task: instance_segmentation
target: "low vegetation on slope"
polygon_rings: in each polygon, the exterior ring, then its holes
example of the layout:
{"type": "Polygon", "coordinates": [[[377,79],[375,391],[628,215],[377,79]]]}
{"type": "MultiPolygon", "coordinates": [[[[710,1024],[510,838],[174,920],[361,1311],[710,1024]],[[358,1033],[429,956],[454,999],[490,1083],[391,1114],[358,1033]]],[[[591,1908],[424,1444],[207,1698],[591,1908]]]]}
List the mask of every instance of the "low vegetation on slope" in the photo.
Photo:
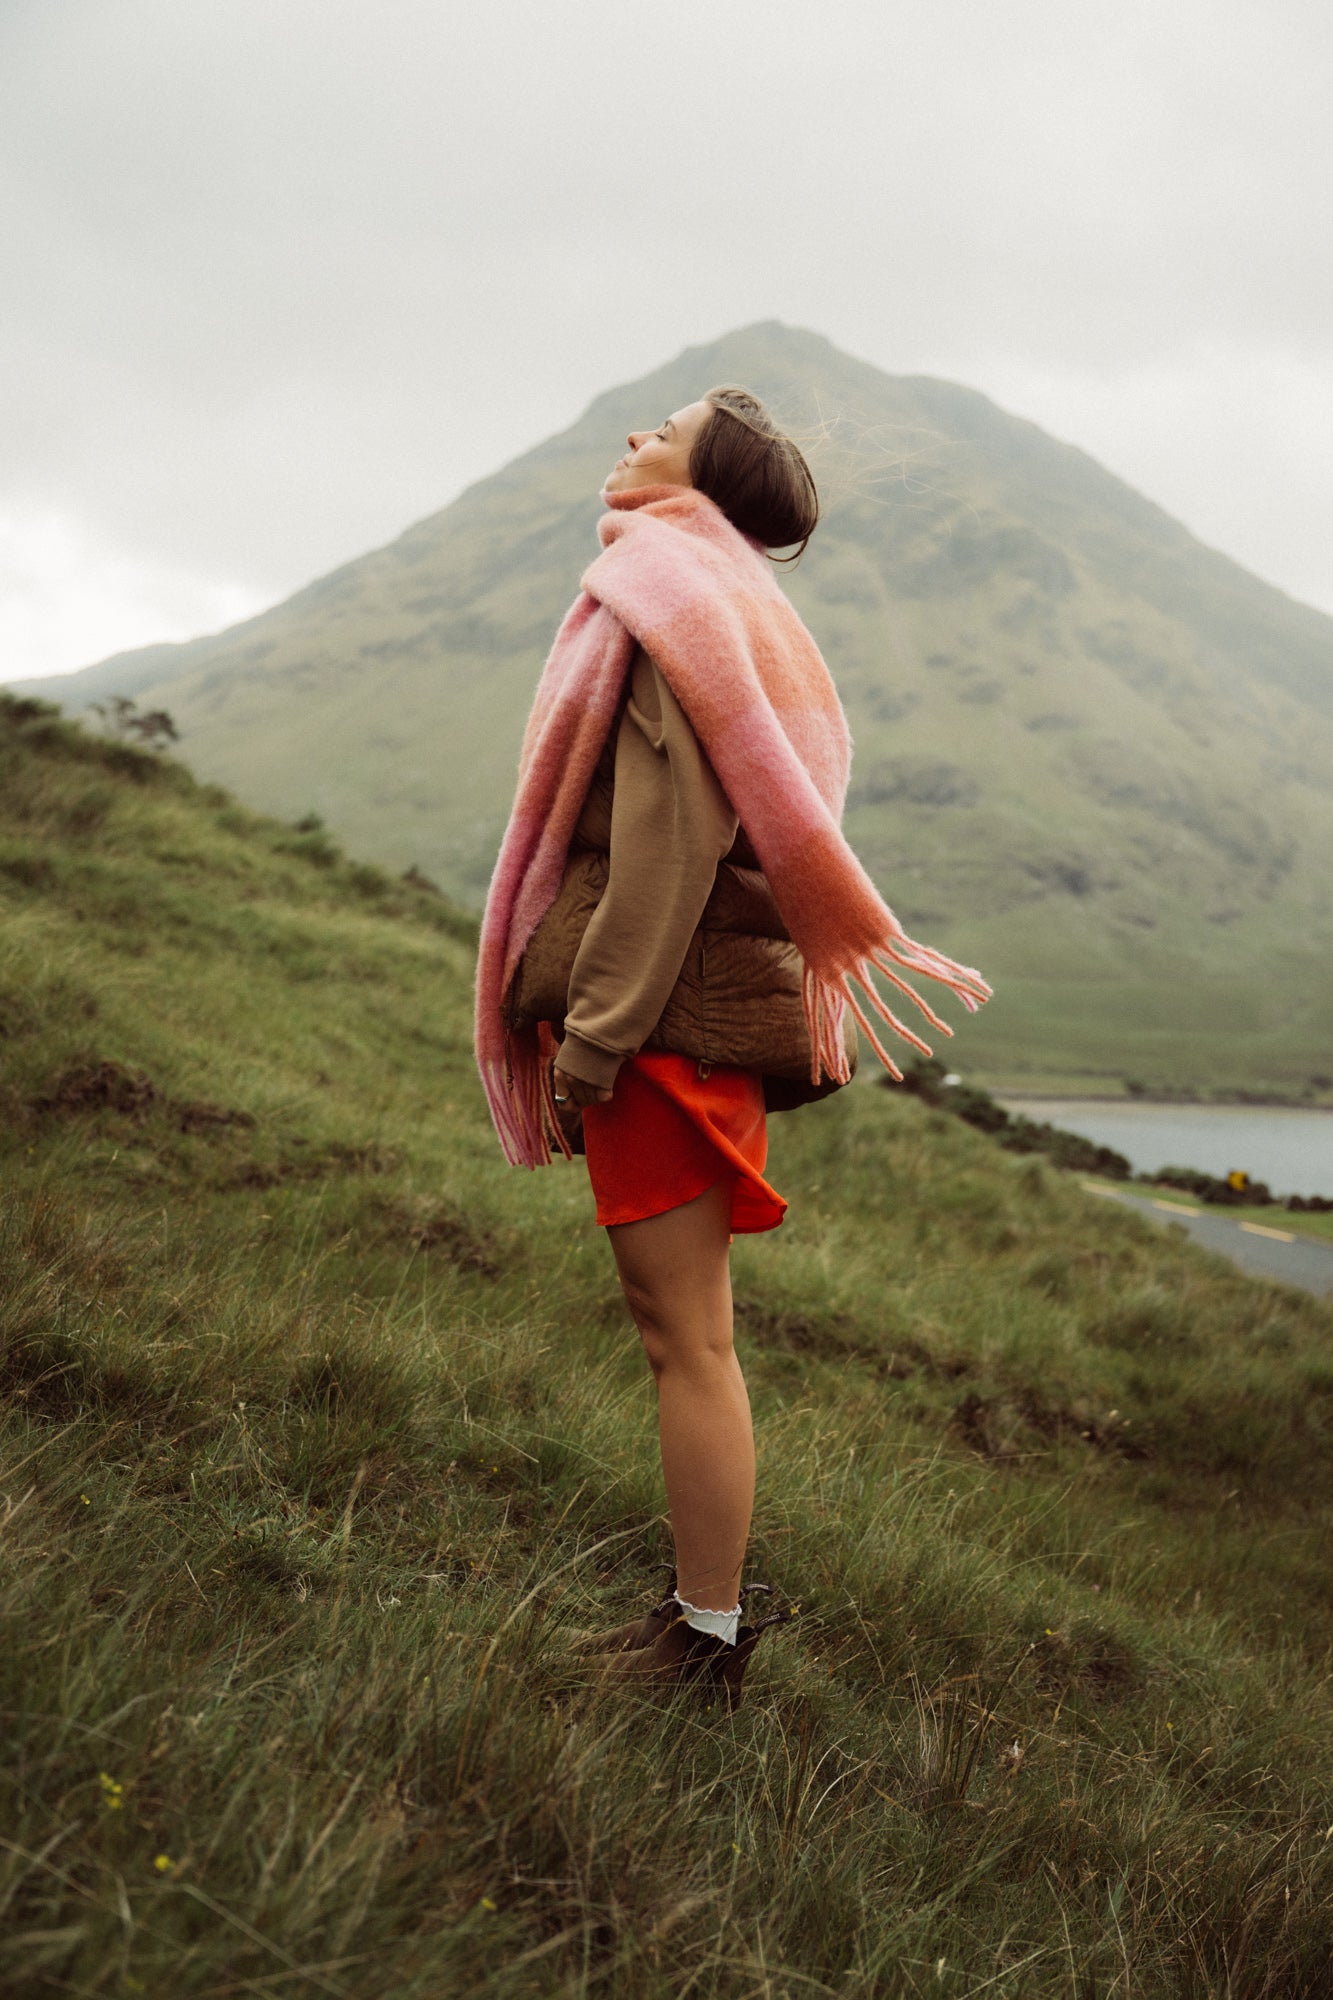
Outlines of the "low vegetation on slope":
{"type": "Polygon", "coordinates": [[[761,1647],[736,1716],[613,1696],[572,1663],[561,1634],[649,1597],[666,1551],[649,1387],[577,1165],[523,1177],[499,1162],[470,1066],[468,925],[438,896],[341,861],[322,836],[256,818],[148,754],[92,743],[28,705],[0,704],[0,1148],[1,1698],[9,1747],[0,1820],[0,1987],[9,1995],[680,1996],[1312,1996],[1328,1991],[1333,1894],[1326,1494],[1333,1316],[1313,1298],[1256,1284],[914,1099],[865,1088],[773,1124],[773,1176],[794,1204],[782,1232],[736,1245],[739,1341],[754,1397],[762,1468],[752,1568],[801,1610],[761,1647]]]}

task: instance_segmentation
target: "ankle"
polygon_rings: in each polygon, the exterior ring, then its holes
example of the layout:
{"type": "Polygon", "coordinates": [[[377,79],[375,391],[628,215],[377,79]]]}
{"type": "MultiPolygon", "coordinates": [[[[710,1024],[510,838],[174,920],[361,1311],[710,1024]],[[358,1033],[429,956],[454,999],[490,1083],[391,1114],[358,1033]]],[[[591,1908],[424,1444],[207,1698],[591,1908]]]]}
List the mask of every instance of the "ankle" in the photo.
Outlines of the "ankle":
{"type": "Polygon", "coordinates": [[[694,1605],[675,1591],[672,1600],[682,1608],[682,1621],[692,1629],[719,1639],[728,1646],[736,1646],[741,1612],[740,1604],[729,1610],[712,1610],[694,1605]]]}

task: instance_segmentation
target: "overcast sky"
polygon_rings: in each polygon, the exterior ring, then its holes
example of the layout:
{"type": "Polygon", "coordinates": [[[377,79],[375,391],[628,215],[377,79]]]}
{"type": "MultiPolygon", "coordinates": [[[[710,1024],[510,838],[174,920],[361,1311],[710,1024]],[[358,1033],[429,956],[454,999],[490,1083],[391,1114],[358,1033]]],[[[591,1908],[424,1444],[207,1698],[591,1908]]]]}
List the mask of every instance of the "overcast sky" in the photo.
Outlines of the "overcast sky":
{"type": "Polygon", "coordinates": [[[772,316],[812,328],[890,372],[931,372],[971,385],[1087,449],[1210,541],[1292,593],[1333,612],[1333,8],[1322,0],[600,0],[0,0],[0,429],[0,679],[71,669],[130,645],[218,628],[377,544],[578,415],[592,396],[732,327],[772,316]]]}

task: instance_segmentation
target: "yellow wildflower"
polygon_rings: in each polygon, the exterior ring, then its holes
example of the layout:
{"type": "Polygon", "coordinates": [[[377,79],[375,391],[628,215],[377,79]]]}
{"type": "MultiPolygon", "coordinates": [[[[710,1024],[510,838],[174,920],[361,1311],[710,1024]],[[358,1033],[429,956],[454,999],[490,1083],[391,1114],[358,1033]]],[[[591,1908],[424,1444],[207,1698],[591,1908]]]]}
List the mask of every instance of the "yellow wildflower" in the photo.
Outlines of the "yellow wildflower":
{"type": "Polygon", "coordinates": [[[165,1873],[174,1868],[175,1863],[166,1853],[159,1853],[155,1858],[153,1864],[155,1870],[160,1873],[165,1873]]]}

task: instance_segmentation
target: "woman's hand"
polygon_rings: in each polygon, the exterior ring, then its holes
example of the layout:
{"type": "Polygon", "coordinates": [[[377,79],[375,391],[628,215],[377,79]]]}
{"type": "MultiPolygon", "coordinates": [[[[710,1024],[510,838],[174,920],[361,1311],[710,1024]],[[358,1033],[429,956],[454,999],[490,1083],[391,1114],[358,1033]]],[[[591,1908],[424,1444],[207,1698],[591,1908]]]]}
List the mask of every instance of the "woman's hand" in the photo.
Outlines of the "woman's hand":
{"type": "Polygon", "coordinates": [[[557,1066],[554,1070],[554,1093],[557,1099],[563,1098],[581,1110],[591,1105],[609,1102],[613,1094],[611,1088],[595,1086],[565,1072],[557,1066]]]}

